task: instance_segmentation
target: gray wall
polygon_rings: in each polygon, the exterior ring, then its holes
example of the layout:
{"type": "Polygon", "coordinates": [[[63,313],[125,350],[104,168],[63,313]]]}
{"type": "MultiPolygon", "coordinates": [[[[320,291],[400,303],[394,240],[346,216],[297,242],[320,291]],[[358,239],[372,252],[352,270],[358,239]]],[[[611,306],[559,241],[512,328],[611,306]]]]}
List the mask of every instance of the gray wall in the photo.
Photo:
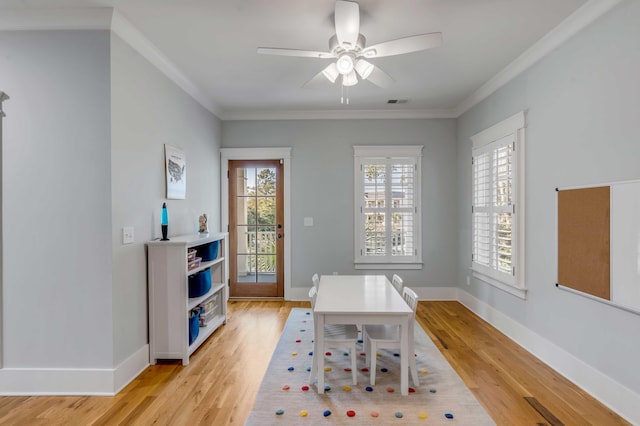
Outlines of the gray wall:
{"type": "Polygon", "coordinates": [[[187,160],[187,200],[169,200],[170,234],[196,232],[198,214],[209,213],[212,232],[219,228],[219,152],[221,136],[221,122],[109,31],[40,31],[36,32],[0,32],[0,85],[12,98],[5,105],[3,152],[3,223],[4,271],[3,290],[4,368],[30,369],[112,369],[148,344],[145,241],[159,236],[159,213],[164,197],[164,143],[184,148],[187,160]],[[122,226],[134,226],[136,243],[122,246],[122,226]]]}
{"type": "Polygon", "coordinates": [[[198,216],[204,212],[208,214],[210,231],[218,231],[220,220],[220,166],[219,153],[221,137],[221,125],[218,119],[194,100],[116,35],[111,35],[112,169],[111,177],[113,218],[112,222],[114,355],[116,365],[147,343],[147,301],[145,241],[160,237],[160,212],[163,201],[167,202],[170,222],[169,235],[197,232],[198,216]],[[165,200],[164,144],[179,147],[185,151],[187,166],[187,194],[185,200],[165,200]],[[122,228],[126,226],[134,226],[136,243],[128,245],[122,245],[122,228]]]}
{"type": "Polygon", "coordinates": [[[43,31],[39,32],[0,32],[0,83],[11,99],[11,104],[5,103],[3,154],[3,219],[4,272],[3,290],[4,368],[37,367],[62,368],[109,367],[113,365],[112,338],[112,299],[110,114],[109,31],[43,31]]]}
{"type": "MultiPolygon", "coordinates": [[[[457,225],[455,218],[457,180],[455,120],[349,120],[275,121],[223,121],[223,146],[227,148],[260,147],[292,147],[291,174],[291,227],[288,231],[292,239],[292,288],[309,286],[312,273],[327,274],[334,272],[342,274],[358,274],[353,265],[354,256],[353,209],[354,204],[353,181],[353,145],[424,145],[422,168],[423,236],[423,269],[402,271],[406,285],[425,287],[455,286],[457,279],[456,273],[457,225]],[[314,217],[314,227],[303,227],[303,217],[314,217]]],[[[377,271],[389,275],[392,271],[377,271]]]]}
{"type": "Polygon", "coordinates": [[[640,316],[556,289],[556,187],[582,185],[640,178],[638,128],[640,113],[640,50],[637,43],[640,39],[640,2],[626,1],[483,102],[458,119],[458,150],[460,251],[458,258],[458,283],[464,283],[469,272],[469,255],[471,248],[471,223],[466,206],[470,206],[470,165],[471,147],[470,136],[521,110],[527,110],[526,185],[526,280],[529,290],[527,301],[520,300],[474,279],[469,287],[462,288],[635,392],[640,392],[640,371],[637,367],[640,351],[636,336],[640,325],[640,316]]]}

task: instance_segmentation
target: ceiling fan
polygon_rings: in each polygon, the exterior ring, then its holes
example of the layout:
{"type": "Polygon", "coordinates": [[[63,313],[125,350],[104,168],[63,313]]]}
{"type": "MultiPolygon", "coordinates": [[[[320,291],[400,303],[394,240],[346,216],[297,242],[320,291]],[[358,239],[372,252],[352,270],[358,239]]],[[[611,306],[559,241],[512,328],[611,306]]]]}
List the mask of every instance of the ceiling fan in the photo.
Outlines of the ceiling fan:
{"type": "Polygon", "coordinates": [[[257,52],[263,54],[329,59],[336,59],[303,86],[307,86],[325,78],[334,84],[340,76],[342,86],[353,86],[361,80],[367,80],[376,85],[384,88],[389,86],[395,81],[385,72],[367,60],[372,59],[414,52],[440,46],[442,42],[442,33],[438,32],[416,35],[380,43],[372,46],[366,46],[366,39],[360,32],[360,23],[359,6],[357,2],[337,0],[335,4],[335,35],[329,39],[329,52],[303,50],[284,48],[258,47],[257,52]]]}

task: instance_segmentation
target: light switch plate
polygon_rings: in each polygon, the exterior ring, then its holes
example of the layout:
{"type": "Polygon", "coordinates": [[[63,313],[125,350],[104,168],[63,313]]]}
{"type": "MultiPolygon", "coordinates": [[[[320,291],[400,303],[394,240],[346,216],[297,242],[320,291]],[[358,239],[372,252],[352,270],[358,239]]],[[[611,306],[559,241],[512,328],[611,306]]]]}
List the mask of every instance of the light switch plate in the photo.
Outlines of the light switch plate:
{"type": "Polygon", "coordinates": [[[304,226],[313,226],[313,217],[305,217],[304,220],[304,226]]]}
{"type": "Polygon", "coordinates": [[[134,227],[123,227],[122,234],[122,243],[125,244],[129,244],[134,243],[135,240],[134,235],[134,227]]]}

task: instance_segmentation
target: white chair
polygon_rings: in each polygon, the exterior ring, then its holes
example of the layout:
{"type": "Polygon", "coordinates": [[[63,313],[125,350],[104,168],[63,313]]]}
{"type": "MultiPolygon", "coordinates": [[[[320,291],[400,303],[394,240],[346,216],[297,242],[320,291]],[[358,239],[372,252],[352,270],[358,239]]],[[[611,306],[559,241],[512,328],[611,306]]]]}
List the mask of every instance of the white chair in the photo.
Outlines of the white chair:
{"type": "Polygon", "coordinates": [[[312,277],[312,282],[314,287],[318,288],[319,282],[319,277],[317,273],[315,273],[312,277]]]}
{"type": "MultiPolygon", "coordinates": [[[[371,385],[375,385],[376,371],[376,362],[378,349],[391,349],[400,348],[401,344],[400,325],[364,325],[363,332],[366,356],[366,362],[369,367],[371,385]]],[[[417,294],[411,289],[406,286],[403,290],[403,298],[411,308],[413,312],[409,321],[408,333],[409,337],[408,354],[409,366],[413,383],[418,387],[419,384],[415,356],[414,343],[414,332],[415,314],[417,307],[418,299],[417,294]]]]}
{"type": "MultiPolygon", "coordinates": [[[[317,356],[324,356],[325,349],[332,348],[348,348],[351,359],[352,385],[357,385],[357,376],[356,361],[357,353],[356,346],[358,334],[358,328],[354,325],[332,324],[325,324],[324,333],[324,348],[314,348],[312,365],[309,380],[309,384],[313,383],[316,377],[317,371],[317,356]]],[[[312,308],[315,308],[315,304],[317,293],[317,287],[313,286],[308,293],[311,300],[312,308]]],[[[314,324],[317,319],[314,311],[314,324]]],[[[314,341],[317,342],[317,336],[314,336],[314,341]]]]}
{"type": "Polygon", "coordinates": [[[403,279],[395,273],[392,278],[392,283],[393,287],[397,290],[400,295],[403,295],[403,279]]]}

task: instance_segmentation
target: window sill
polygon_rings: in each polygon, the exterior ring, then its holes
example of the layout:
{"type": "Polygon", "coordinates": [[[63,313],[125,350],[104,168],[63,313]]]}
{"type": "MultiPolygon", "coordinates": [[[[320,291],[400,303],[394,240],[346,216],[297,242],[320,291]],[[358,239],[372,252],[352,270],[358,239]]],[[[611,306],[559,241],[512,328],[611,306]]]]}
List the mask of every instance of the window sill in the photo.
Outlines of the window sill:
{"type": "Polygon", "coordinates": [[[423,262],[392,263],[386,263],[364,262],[354,262],[354,266],[356,270],[368,270],[366,269],[375,270],[402,270],[423,269],[423,262]]]}
{"type": "Polygon", "coordinates": [[[527,288],[520,288],[504,283],[486,275],[477,271],[472,269],[472,275],[473,277],[499,289],[524,300],[526,299],[527,288]]]}

